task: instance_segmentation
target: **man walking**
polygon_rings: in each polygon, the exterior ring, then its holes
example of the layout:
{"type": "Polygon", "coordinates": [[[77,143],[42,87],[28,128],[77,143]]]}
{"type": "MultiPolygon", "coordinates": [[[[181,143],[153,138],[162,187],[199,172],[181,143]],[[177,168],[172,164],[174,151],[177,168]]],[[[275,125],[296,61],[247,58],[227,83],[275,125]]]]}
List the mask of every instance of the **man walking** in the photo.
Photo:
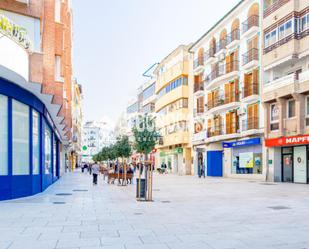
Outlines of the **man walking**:
{"type": "Polygon", "coordinates": [[[97,179],[100,172],[100,167],[96,161],[92,166],[91,169],[92,167],[93,182],[94,185],[97,185],[97,179]]]}

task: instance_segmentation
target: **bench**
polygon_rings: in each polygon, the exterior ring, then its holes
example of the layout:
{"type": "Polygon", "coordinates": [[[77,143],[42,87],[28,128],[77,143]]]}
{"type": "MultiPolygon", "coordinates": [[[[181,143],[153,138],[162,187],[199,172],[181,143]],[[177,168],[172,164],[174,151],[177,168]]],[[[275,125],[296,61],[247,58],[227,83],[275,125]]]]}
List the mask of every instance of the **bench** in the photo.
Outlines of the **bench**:
{"type": "MultiPolygon", "coordinates": [[[[108,173],[108,184],[114,184],[115,180],[117,179],[119,184],[121,182],[123,185],[125,178],[125,174],[123,173],[108,173]]],[[[133,180],[133,173],[127,173],[126,176],[127,183],[128,183],[132,184],[133,180]]]]}

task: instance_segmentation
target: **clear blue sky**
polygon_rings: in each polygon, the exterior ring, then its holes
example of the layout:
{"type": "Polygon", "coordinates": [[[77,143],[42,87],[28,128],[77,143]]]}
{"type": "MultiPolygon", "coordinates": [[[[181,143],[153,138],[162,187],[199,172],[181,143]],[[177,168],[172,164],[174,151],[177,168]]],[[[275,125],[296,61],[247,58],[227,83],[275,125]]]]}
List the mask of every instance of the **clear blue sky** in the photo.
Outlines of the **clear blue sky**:
{"type": "Polygon", "coordinates": [[[180,44],[187,44],[195,41],[203,34],[234,6],[240,1],[238,0],[217,0],[213,1],[207,0],[73,0],[74,44],[73,60],[74,64],[74,75],[83,86],[84,100],[84,119],[100,119],[105,116],[115,120],[119,117],[120,113],[125,110],[127,103],[134,95],[137,89],[143,82],[142,73],[153,63],[158,62],[180,44]]]}

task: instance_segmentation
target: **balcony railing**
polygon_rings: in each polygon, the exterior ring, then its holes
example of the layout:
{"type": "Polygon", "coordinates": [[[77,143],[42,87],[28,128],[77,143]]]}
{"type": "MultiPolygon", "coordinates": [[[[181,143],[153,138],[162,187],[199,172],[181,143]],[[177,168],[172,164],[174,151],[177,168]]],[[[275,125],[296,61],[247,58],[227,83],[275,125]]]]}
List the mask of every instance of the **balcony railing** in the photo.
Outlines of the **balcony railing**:
{"type": "Polygon", "coordinates": [[[216,45],[216,53],[217,53],[221,50],[226,48],[226,43],[227,43],[226,39],[221,39],[216,45]]]}
{"type": "Polygon", "coordinates": [[[258,60],[259,56],[259,50],[257,48],[253,48],[249,50],[249,51],[242,55],[243,61],[243,66],[247,64],[252,61],[257,60],[258,60]]]}
{"type": "Polygon", "coordinates": [[[259,27],[259,17],[258,15],[254,15],[250,17],[246,20],[246,21],[242,23],[242,31],[243,35],[245,33],[253,27],[259,27]]]}
{"type": "Polygon", "coordinates": [[[197,83],[194,84],[194,93],[198,92],[199,91],[204,91],[204,81],[197,83]]]}
{"type": "Polygon", "coordinates": [[[215,56],[216,50],[216,48],[214,47],[212,48],[211,48],[205,52],[204,56],[204,60],[206,61],[211,58],[215,56]]]}
{"type": "Polygon", "coordinates": [[[232,31],[227,37],[227,44],[225,45],[228,45],[234,41],[239,40],[240,40],[240,30],[238,29],[236,29],[232,31]]]}
{"type": "Polygon", "coordinates": [[[232,122],[226,125],[223,123],[221,124],[207,129],[207,137],[213,137],[217,136],[224,135],[234,134],[239,132],[239,122],[237,121],[233,122],[232,122]]]}
{"type": "Polygon", "coordinates": [[[243,88],[243,98],[244,98],[254,95],[258,95],[259,93],[259,87],[258,83],[252,83],[247,86],[243,88]]]}
{"type": "Polygon", "coordinates": [[[278,9],[282,7],[282,6],[290,1],[291,0],[273,0],[271,4],[272,5],[265,6],[264,13],[264,18],[265,18],[274,12],[278,9]]]}
{"type": "Polygon", "coordinates": [[[204,107],[198,106],[200,107],[194,108],[194,116],[200,115],[204,114],[204,109],[205,111],[204,107]]]}
{"type": "Polygon", "coordinates": [[[243,119],[242,126],[242,131],[247,131],[255,129],[259,129],[259,121],[258,117],[249,117],[248,119],[244,120],[243,119]]]}
{"type": "Polygon", "coordinates": [[[212,109],[213,108],[227,104],[234,102],[239,101],[239,95],[235,93],[228,94],[226,95],[222,93],[219,94],[219,95],[215,97],[212,101],[208,101],[207,107],[208,105],[208,110],[212,109]]]}
{"type": "Polygon", "coordinates": [[[219,77],[232,72],[234,71],[238,71],[239,69],[239,62],[236,60],[233,61],[229,63],[225,63],[217,66],[216,67],[207,77],[209,83],[210,82],[214,80],[219,77]]]}
{"type": "Polygon", "coordinates": [[[203,66],[204,64],[204,57],[198,57],[198,58],[194,60],[194,69],[195,69],[200,66],[203,66]]]}

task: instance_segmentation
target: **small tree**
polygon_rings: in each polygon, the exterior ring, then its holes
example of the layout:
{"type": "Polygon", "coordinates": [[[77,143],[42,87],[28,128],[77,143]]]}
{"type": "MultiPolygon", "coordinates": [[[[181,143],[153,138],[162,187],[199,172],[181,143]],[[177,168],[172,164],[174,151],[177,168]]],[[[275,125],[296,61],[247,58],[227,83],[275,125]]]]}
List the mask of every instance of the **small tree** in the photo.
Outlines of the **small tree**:
{"type": "MultiPolygon", "coordinates": [[[[140,116],[137,124],[133,129],[134,139],[135,137],[134,147],[138,153],[140,153],[144,155],[145,163],[148,159],[148,154],[154,149],[157,142],[160,136],[158,131],[156,129],[155,124],[155,120],[151,117],[146,115],[141,117],[140,116]]],[[[149,176],[147,172],[146,170],[146,179],[149,177],[149,182],[146,180],[145,185],[146,183],[146,188],[148,195],[145,200],[151,201],[152,199],[152,166],[151,168],[149,176]],[[149,184],[149,187],[147,185],[149,184]]],[[[139,168],[139,181],[138,198],[140,201],[141,193],[141,168],[139,168]]]]}
{"type": "Polygon", "coordinates": [[[137,125],[133,128],[133,132],[135,140],[134,145],[135,150],[139,153],[143,154],[146,161],[148,159],[147,156],[155,147],[156,144],[160,136],[158,131],[156,129],[154,120],[155,119],[151,117],[146,115],[144,116],[139,118],[137,125]]]}
{"type": "MultiPolygon", "coordinates": [[[[132,150],[131,145],[130,145],[128,136],[121,136],[117,138],[117,141],[115,145],[115,149],[117,157],[121,157],[122,159],[123,168],[124,176],[124,182],[126,185],[126,171],[127,173],[126,167],[126,163],[123,158],[127,158],[131,156],[132,152],[132,150]]],[[[119,175],[118,173],[118,177],[119,179],[119,175]]],[[[119,174],[119,169],[118,172],[119,174]]]]}

